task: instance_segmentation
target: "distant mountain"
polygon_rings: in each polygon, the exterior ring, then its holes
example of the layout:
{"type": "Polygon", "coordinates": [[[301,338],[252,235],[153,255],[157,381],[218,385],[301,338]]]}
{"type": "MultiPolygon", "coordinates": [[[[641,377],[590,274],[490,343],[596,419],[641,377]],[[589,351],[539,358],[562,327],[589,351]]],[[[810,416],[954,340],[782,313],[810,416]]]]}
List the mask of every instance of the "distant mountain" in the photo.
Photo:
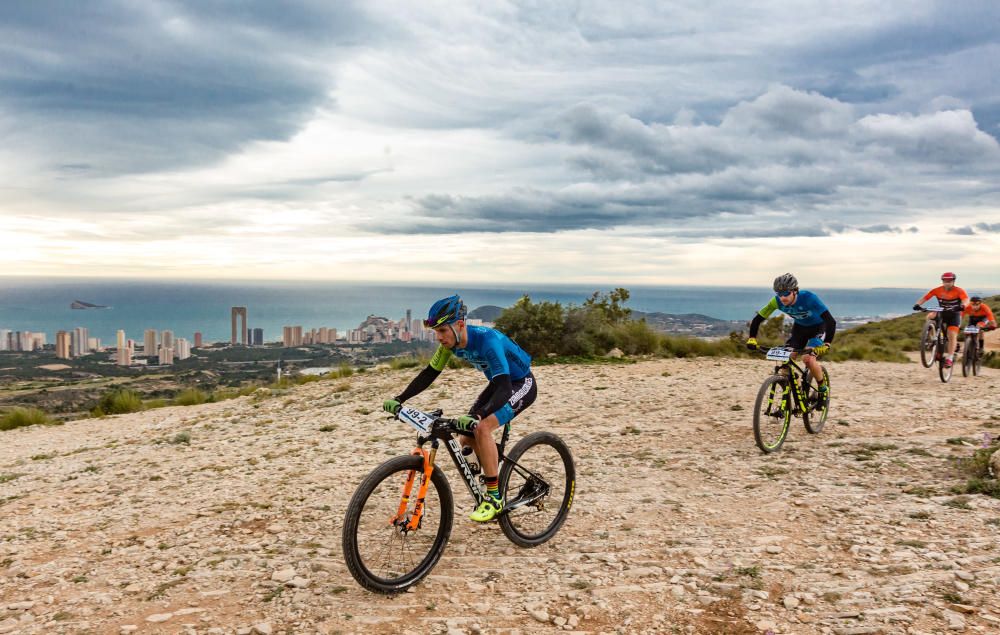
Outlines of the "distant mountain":
{"type": "Polygon", "coordinates": [[[718,337],[727,336],[730,332],[743,330],[747,328],[747,320],[723,320],[699,314],[674,314],[658,312],[646,313],[634,310],[631,315],[632,319],[637,320],[645,319],[648,325],[654,330],[675,335],[688,335],[708,337],[718,337]]]}
{"type": "Polygon", "coordinates": [[[98,305],[78,300],[74,300],[69,307],[72,309],[106,309],[111,307],[102,305],[98,305]]]}
{"type": "Polygon", "coordinates": [[[493,305],[485,305],[479,307],[468,313],[468,318],[475,319],[480,319],[486,322],[494,323],[505,308],[493,305]]]}

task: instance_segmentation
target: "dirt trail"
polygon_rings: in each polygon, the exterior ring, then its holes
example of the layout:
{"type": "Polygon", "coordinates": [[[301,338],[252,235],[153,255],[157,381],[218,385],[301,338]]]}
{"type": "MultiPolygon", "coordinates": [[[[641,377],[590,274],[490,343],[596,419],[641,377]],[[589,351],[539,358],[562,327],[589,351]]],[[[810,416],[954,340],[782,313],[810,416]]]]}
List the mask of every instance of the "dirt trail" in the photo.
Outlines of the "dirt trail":
{"type": "MultiPolygon", "coordinates": [[[[407,594],[388,599],[362,591],[346,571],[340,550],[340,529],[347,501],[359,481],[383,459],[410,451],[414,436],[376,411],[385,396],[397,393],[415,371],[378,372],[303,386],[272,396],[75,422],[60,427],[20,429],[0,434],[0,633],[527,633],[559,631],[585,633],[887,633],[998,632],[1000,628],[1000,499],[954,496],[948,488],[965,483],[957,464],[1000,427],[996,396],[1000,370],[942,385],[935,372],[914,364],[832,363],[834,402],[826,430],[812,437],[796,422],[781,453],[764,457],[754,446],[750,423],[755,392],[771,366],[761,360],[650,360],[632,365],[545,366],[538,369],[539,399],[515,424],[515,439],[531,430],[550,429],[565,438],[576,455],[578,478],[574,511],[556,539],[532,551],[513,547],[494,525],[476,526],[465,518],[470,508],[457,473],[445,466],[459,503],[452,540],[431,578],[407,594]],[[271,578],[289,570],[295,578],[283,583],[271,578]]],[[[467,370],[449,371],[412,405],[462,412],[482,387],[482,378],[467,370]]]]}

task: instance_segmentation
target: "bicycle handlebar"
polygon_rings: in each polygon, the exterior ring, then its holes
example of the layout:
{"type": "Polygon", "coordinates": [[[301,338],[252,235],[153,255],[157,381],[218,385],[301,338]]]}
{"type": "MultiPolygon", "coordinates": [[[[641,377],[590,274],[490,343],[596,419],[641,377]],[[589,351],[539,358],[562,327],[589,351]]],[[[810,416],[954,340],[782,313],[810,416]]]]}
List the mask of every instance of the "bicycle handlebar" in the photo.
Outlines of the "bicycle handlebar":
{"type": "Polygon", "coordinates": [[[446,418],[441,416],[442,412],[440,409],[429,412],[425,412],[403,405],[396,413],[387,418],[399,420],[410,425],[423,435],[432,433],[436,431],[445,430],[450,433],[462,436],[475,437],[476,422],[467,431],[457,428],[458,420],[453,418],[446,418]]]}

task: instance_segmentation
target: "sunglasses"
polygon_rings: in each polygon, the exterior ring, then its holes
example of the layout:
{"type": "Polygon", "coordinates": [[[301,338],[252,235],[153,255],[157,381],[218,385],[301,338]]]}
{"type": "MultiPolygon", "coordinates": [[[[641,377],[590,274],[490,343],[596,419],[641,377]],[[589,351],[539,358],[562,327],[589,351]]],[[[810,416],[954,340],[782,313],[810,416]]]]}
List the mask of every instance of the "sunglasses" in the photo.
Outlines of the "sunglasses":
{"type": "Polygon", "coordinates": [[[794,290],[789,290],[791,291],[786,291],[778,292],[778,296],[782,298],[788,297],[789,296],[795,292],[794,290]]]}

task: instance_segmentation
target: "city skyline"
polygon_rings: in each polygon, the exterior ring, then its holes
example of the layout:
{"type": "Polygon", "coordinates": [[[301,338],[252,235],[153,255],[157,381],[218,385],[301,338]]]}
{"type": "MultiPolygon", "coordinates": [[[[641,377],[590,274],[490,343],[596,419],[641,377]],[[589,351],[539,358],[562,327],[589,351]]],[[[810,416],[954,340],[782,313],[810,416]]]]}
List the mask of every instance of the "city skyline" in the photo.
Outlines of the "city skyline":
{"type": "Polygon", "coordinates": [[[47,11],[28,2],[0,5],[0,127],[6,141],[1,149],[0,266],[8,275],[173,279],[506,282],[566,282],[620,285],[759,285],[788,269],[819,287],[921,286],[944,270],[958,270],[969,287],[995,288],[1000,277],[1000,192],[1000,89],[990,61],[1000,55],[999,5],[980,0],[958,3],[924,0],[867,11],[862,4],[635,2],[626,13],[612,2],[414,6],[391,2],[285,6],[280,21],[266,4],[222,12],[197,4],[151,2],[138,5],[93,2],[47,11]]]}

